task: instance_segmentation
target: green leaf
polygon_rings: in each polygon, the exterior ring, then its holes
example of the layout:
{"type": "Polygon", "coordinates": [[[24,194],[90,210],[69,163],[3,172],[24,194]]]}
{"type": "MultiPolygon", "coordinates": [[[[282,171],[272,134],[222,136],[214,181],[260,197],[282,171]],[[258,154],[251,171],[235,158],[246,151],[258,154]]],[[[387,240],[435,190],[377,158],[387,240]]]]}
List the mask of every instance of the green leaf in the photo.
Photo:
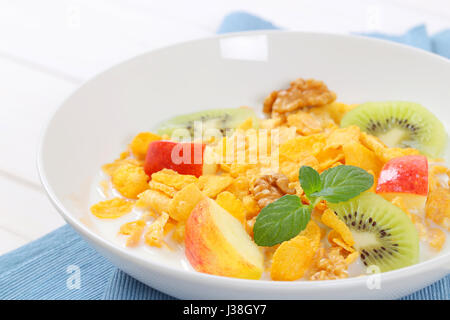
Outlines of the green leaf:
{"type": "Polygon", "coordinates": [[[353,198],[372,187],[374,180],[373,176],[366,171],[356,166],[345,165],[342,165],[329,169],[323,172],[320,176],[322,184],[322,190],[314,193],[310,196],[321,197],[327,201],[333,203],[343,202],[353,198]]]}
{"type": "Polygon", "coordinates": [[[300,184],[306,195],[311,202],[315,199],[311,199],[311,194],[318,192],[322,189],[322,184],[321,179],[319,174],[316,170],[311,167],[307,166],[302,166],[299,171],[299,180],[300,184]]]}
{"type": "Polygon", "coordinates": [[[272,246],[288,240],[299,234],[306,226],[310,219],[311,211],[309,207],[303,205],[299,197],[295,195],[286,195],[282,197],[263,208],[257,217],[253,230],[255,243],[261,246],[272,246]]]}

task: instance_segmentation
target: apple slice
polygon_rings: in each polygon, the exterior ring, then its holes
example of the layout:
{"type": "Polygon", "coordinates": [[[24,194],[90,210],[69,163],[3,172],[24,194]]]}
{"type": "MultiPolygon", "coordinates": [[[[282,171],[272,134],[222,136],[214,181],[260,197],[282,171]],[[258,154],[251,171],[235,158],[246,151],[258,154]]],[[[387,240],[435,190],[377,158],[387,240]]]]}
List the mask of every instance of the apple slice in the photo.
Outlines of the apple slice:
{"type": "Polygon", "coordinates": [[[205,144],[199,143],[178,142],[163,140],[152,142],[149,144],[145,160],[144,169],[148,176],[165,168],[167,169],[171,169],[181,174],[188,174],[198,177],[204,174],[210,174],[214,173],[217,166],[209,161],[205,161],[210,153],[205,144]]]}
{"type": "Polygon", "coordinates": [[[200,201],[191,213],[186,223],[185,234],[185,250],[186,256],[193,268],[200,272],[216,275],[248,279],[259,279],[263,271],[263,256],[258,247],[246,232],[240,221],[239,221],[214,201],[209,198],[205,198],[204,200],[200,201]]]}
{"type": "Polygon", "coordinates": [[[402,197],[405,204],[409,210],[420,211],[424,208],[428,192],[428,162],[426,157],[421,155],[410,155],[392,159],[387,162],[382,169],[379,177],[376,192],[389,201],[391,201],[396,197],[402,197]]]}

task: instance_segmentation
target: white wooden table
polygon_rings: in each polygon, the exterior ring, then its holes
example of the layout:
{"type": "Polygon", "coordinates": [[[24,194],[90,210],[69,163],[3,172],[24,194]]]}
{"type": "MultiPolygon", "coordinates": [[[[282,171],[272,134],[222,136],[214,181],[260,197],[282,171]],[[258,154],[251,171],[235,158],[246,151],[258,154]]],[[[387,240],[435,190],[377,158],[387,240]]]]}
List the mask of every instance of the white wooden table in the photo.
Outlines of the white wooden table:
{"type": "Polygon", "coordinates": [[[376,31],[392,33],[401,33],[418,24],[425,23],[430,33],[450,27],[450,0],[328,0],[324,1],[310,0],[234,0],[220,1],[204,0],[176,1],[126,0],[0,0],[0,195],[0,254],[12,250],[53,230],[64,223],[47,199],[38,179],[36,168],[36,152],[40,134],[47,120],[62,100],[82,82],[98,72],[122,60],[140,53],[177,42],[212,35],[219,25],[223,16],[232,11],[245,10],[265,18],[286,29],[343,33],[376,31]]]}

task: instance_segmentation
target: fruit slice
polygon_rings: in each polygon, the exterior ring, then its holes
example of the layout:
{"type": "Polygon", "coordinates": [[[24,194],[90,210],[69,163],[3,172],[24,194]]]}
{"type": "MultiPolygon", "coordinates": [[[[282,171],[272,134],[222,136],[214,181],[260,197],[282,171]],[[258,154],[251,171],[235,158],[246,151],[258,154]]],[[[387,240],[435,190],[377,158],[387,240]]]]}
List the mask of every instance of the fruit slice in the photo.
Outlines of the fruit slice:
{"type": "Polygon", "coordinates": [[[376,136],[381,140],[389,147],[414,148],[431,157],[439,157],[443,152],[446,146],[447,136],[443,125],[436,116],[419,104],[407,102],[393,102],[375,102],[365,103],[350,111],[342,119],[341,126],[346,127],[351,125],[355,125],[359,126],[361,130],[376,136]]]}
{"type": "Polygon", "coordinates": [[[399,208],[395,206],[380,196],[370,192],[366,192],[349,201],[336,204],[329,203],[330,209],[334,211],[340,219],[344,221],[351,231],[355,242],[354,247],[359,251],[361,259],[365,266],[375,265],[383,272],[392,270],[408,266],[417,263],[419,259],[419,238],[415,227],[406,214],[399,208]]]}
{"type": "Polygon", "coordinates": [[[186,223],[185,234],[185,250],[186,256],[193,268],[197,271],[216,275],[248,279],[259,279],[263,271],[263,256],[258,247],[246,232],[241,222],[239,221],[214,201],[206,197],[204,200],[200,201],[191,213],[186,223]]]}
{"type": "Polygon", "coordinates": [[[392,159],[385,164],[379,176],[376,192],[391,202],[396,197],[401,197],[408,210],[423,211],[427,197],[428,191],[428,162],[426,157],[421,155],[411,155],[392,159]]]}
{"type": "Polygon", "coordinates": [[[198,177],[204,174],[211,174],[215,172],[217,166],[213,162],[208,160],[207,155],[209,154],[205,144],[197,143],[180,143],[172,141],[162,140],[156,141],[150,143],[148,148],[144,166],[145,173],[149,176],[163,169],[171,169],[181,174],[192,175],[198,177]]]}
{"type": "Polygon", "coordinates": [[[253,109],[246,107],[239,108],[220,109],[212,110],[208,110],[174,117],[161,124],[158,130],[158,135],[168,135],[175,139],[179,140],[179,136],[187,136],[182,132],[189,133],[190,137],[202,137],[202,133],[209,134],[205,131],[208,129],[219,129],[218,133],[224,136],[227,129],[235,129],[242,123],[249,118],[254,119],[253,123],[257,123],[257,118],[253,109]],[[183,130],[176,130],[178,129],[185,129],[183,130]]]}

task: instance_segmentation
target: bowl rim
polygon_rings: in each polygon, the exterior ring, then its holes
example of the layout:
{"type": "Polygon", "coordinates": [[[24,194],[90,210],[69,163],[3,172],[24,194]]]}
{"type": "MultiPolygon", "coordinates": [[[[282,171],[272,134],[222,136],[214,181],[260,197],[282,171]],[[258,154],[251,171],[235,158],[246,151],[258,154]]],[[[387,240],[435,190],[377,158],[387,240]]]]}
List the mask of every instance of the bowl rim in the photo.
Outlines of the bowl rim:
{"type": "MultiPolygon", "coordinates": [[[[247,36],[291,34],[300,36],[309,36],[343,38],[376,43],[381,45],[395,47],[410,51],[439,61],[450,66],[450,60],[431,52],[411,46],[382,39],[373,38],[362,35],[279,30],[261,30],[257,31],[246,31],[221,34],[180,42],[134,55],[102,70],[82,82],[64,99],[48,118],[41,132],[38,146],[37,165],[38,175],[50,201],[67,223],[86,239],[107,250],[114,255],[143,266],[149,269],[153,269],[160,274],[169,273],[174,276],[203,283],[214,281],[217,285],[226,286],[244,285],[249,288],[257,289],[270,287],[275,290],[296,289],[315,289],[323,287],[337,287],[348,288],[365,284],[370,274],[366,274],[362,276],[333,280],[305,281],[304,280],[296,281],[252,280],[213,275],[166,265],[155,259],[150,259],[135,255],[91,230],[78,219],[74,217],[58,198],[55,193],[53,188],[48,181],[44,167],[44,159],[43,155],[49,129],[57,114],[76,93],[108,72],[143,56],[166,50],[170,50],[183,47],[185,45],[232,37],[247,36]]],[[[396,279],[404,279],[441,267],[445,272],[450,273],[450,252],[449,252],[416,264],[395,270],[382,273],[380,275],[384,281],[390,281],[396,279]]]]}

